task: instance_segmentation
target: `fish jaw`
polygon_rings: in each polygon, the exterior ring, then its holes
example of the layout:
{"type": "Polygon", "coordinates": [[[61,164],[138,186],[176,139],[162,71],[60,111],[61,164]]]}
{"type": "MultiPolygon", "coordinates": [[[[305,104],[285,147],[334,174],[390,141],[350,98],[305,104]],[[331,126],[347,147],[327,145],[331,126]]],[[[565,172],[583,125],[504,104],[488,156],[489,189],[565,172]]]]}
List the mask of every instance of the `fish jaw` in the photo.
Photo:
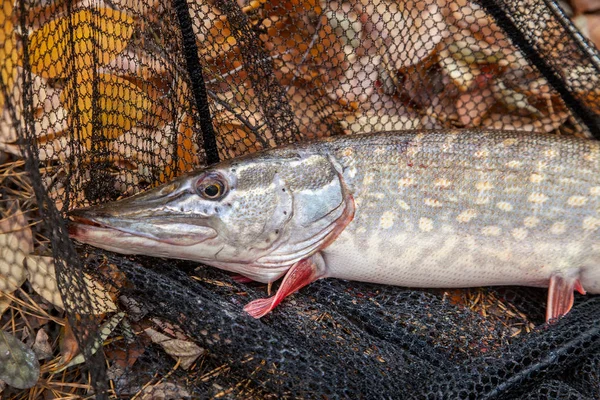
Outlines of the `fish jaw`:
{"type": "Polygon", "coordinates": [[[69,222],[68,230],[71,237],[79,242],[89,244],[109,251],[118,252],[124,254],[140,254],[152,247],[160,247],[160,242],[140,236],[115,229],[85,223],[73,222],[69,222]]]}

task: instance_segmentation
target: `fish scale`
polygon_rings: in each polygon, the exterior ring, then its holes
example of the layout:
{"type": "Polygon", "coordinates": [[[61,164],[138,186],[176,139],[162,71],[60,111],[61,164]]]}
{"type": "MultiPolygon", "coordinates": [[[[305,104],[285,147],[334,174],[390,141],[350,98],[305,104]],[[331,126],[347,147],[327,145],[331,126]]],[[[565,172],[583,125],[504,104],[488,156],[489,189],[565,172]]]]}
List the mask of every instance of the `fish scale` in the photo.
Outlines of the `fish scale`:
{"type": "MultiPolygon", "coordinates": [[[[553,136],[512,133],[490,133],[474,137],[454,132],[439,134],[365,137],[363,141],[350,139],[334,141],[329,150],[344,168],[342,176],[351,189],[357,206],[354,219],[331,245],[323,251],[329,269],[328,275],[346,279],[422,287],[453,287],[513,284],[547,286],[552,273],[560,271],[566,275],[575,274],[582,268],[597,269],[600,258],[597,229],[600,204],[599,187],[599,147],[597,142],[564,139],[553,136]],[[378,268],[364,268],[362,257],[371,260],[378,268]]],[[[589,291],[599,291],[597,277],[583,286],[589,291]]]]}
{"type": "Polygon", "coordinates": [[[276,296],[251,302],[244,308],[254,317],[264,316],[290,294],[316,279],[329,277],[413,287],[460,287],[494,285],[521,285],[549,287],[547,318],[551,319],[567,313],[573,303],[573,291],[600,293],[600,143],[552,135],[503,132],[438,131],[429,133],[415,132],[387,132],[330,138],[263,152],[224,162],[184,176],[168,184],[129,199],[72,212],[71,234],[75,239],[113,251],[197,260],[266,283],[284,277],[276,296]]]}

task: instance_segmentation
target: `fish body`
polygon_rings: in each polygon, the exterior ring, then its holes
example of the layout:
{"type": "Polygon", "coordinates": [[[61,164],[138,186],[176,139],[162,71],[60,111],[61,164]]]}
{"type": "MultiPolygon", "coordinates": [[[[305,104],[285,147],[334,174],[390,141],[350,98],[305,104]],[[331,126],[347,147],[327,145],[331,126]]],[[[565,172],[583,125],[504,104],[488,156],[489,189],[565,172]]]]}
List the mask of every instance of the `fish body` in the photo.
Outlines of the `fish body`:
{"type": "Polygon", "coordinates": [[[517,285],[549,287],[548,319],[567,313],[573,302],[573,290],[600,294],[600,142],[549,135],[533,135],[516,132],[477,132],[442,131],[429,133],[411,132],[388,132],[332,138],[271,150],[228,161],[178,178],[170,183],[125,200],[72,212],[71,234],[76,239],[111,251],[195,260],[263,282],[272,282],[285,276],[277,295],[250,303],[245,309],[255,317],[263,316],[289,294],[316,279],[329,277],[402,286],[443,288],[496,285],[517,285]]]}

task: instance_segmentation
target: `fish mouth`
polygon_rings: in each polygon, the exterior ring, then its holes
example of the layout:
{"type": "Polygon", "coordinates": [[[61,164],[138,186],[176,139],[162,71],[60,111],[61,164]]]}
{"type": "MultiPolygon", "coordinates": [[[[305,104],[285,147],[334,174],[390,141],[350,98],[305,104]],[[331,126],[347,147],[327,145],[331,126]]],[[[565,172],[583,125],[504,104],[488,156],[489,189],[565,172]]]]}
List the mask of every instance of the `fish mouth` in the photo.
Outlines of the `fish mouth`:
{"type": "Polygon", "coordinates": [[[138,247],[144,243],[153,247],[160,243],[177,246],[191,246],[216,237],[218,233],[213,228],[195,223],[187,223],[181,218],[170,216],[160,216],[150,217],[143,220],[102,215],[97,217],[92,210],[82,209],[68,212],[68,232],[70,237],[80,242],[90,244],[98,247],[109,246],[113,248],[122,248],[129,239],[137,238],[138,247]]]}

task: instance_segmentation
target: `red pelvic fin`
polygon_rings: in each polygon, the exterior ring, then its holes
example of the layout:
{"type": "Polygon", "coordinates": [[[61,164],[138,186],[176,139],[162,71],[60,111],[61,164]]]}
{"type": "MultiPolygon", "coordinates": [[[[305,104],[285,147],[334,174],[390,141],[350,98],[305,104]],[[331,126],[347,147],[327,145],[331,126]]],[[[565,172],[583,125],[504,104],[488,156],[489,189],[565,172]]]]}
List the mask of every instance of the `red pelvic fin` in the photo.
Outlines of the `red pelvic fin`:
{"type": "Polygon", "coordinates": [[[276,307],[284,298],[323,276],[323,269],[319,264],[323,263],[321,257],[318,253],[308,258],[301,260],[292,266],[286,274],[276,294],[272,297],[256,300],[249,303],[244,307],[245,311],[255,318],[260,318],[268,313],[276,307]]]}
{"type": "Polygon", "coordinates": [[[568,313],[572,307],[574,300],[574,290],[576,290],[582,294],[586,293],[581,284],[578,278],[566,278],[556,274],[551,276],[549,283],[546,316],[546,322],[560,317],[568,313]]]}
{"type": "Polygon", "coordinates": [[[240,283],[249,283],[254,282],[254,280],[245,276],[238,274],[233,274],[231,277],[235,282],[240,283]]]}

